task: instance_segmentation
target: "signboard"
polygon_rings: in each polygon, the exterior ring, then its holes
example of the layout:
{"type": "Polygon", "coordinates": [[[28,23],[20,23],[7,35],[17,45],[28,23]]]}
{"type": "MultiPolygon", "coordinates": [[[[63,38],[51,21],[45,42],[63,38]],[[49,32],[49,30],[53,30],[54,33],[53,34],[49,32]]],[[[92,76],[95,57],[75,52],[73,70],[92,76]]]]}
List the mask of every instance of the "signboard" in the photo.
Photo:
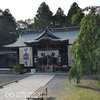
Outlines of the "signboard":
{"type": "Polygon", "coordinates": [[[22,47],[20,48],[19,49],[19,55],[20,59],[19,57],[20,63],[20,64],[24,64],[24,67],[33,66],[33,58],[32,53],[33,55],[32,51],[32,47],[22,47]]]}
{"type": "Polygon", "coordinates": [[[72,54],[70,53],[72,45],[68,45],[68,63],[70,68],[73,64],[74,59],[72,54]]]}

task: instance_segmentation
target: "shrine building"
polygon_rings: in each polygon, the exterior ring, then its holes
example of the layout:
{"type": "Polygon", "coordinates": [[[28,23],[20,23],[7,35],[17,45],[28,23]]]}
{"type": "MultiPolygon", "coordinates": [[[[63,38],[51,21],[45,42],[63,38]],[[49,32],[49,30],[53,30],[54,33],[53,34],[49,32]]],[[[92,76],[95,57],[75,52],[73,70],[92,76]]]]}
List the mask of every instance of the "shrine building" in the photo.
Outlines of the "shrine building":
{"type": "MultiPolygon", "coordinates": [[[[62,71],[68,71],[71,66],[73,58],[71,54],[70,53],[70,49],[73,43],[73,42],[77,37],[79,29],[79,27],[64,27],[60,28],[52,28],[28,30],[22,30],[19,36],[19,37],[15,43],[7,45],[4,45],[4,48],[6,48],[11,51],[9,52],[11,53],[4,53],[4,50],[2,54],[3,55],[5,56],[5,62],[4,66],[5,66],[8,68],[12,68],[15,64],[19,64],[28,69],[34,69],[38,72],[53,72],[55,71],[54,66],[55,65],[57,66],[57,70],[62,71]]],[[[0,58],[3,59],[1,56],[0,58]]]]}

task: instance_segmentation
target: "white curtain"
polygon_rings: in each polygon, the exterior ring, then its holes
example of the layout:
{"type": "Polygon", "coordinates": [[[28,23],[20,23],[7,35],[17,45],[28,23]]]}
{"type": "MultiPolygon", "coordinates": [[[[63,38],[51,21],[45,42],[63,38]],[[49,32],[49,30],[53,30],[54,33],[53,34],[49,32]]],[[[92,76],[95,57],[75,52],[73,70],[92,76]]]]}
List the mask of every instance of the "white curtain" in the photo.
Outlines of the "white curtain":
{"type": "Polygon", "coordinates": [[[50,50],[40,51],[39,49],[38,54],[38,58],[41,58],[47,56],[47,55],[55,57],[58,57],[59,53],[59,51],[57,50],[50,50]]]}

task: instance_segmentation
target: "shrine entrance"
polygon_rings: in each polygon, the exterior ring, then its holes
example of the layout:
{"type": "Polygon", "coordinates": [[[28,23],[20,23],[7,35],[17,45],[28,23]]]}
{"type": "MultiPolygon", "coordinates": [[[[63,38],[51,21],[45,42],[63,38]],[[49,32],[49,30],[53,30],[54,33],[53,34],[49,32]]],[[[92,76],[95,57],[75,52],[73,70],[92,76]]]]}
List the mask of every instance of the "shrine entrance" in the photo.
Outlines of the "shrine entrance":
{"type": "Polygon", "coordinates": [[[44,71],[47,72],[54,72],[54,64],[58,61],[56,60],[58,59],[51,56],[47,56],[49,57],[45,57],[43,58],[44,62],[43,60],[44,66],[44,71]]]}
{"type": "Polygon", "coordinates": [[[58,50],[51,50],[49,51],[38,51],[38,63],[37,61],[39,68],[39,70],[42,72],[54,72],[54,66],[53,65],[58,63],[58,50]],[[48,55],[47,53],[48,52],[48,55]],[[42,56],[41,57],[41,55],[42,55],[42,56]]]}

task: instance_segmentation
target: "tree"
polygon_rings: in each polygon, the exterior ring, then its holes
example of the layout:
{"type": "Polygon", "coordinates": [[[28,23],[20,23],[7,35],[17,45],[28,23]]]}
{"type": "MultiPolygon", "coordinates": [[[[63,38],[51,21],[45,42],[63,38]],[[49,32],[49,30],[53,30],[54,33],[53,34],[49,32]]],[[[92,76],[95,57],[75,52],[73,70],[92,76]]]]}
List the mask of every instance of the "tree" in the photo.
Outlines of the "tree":
{"type": "Polygon", "coordinates": [[[83,12],[84,10],[87,14],[94,15],[99,14],[100,16],[100,6],[90,6],[83,9],[83,12]]]}
{"type": "Polygon", "coordinates": [[[24,20],[21,20],[17,21],[17,28],[20,30],[29,28],[28,27],[28,26],[27,22],[23,21],[24,20]]]}
{"type": "Polygon", "coordinates": [[[71,78],[76,78],[76,82],[79,83],[81,78],[82,78],[83,75],[90,75],[98,72],[100,75],[100,66],[99,62],[100,58],[100,47],[99,49],[100,45],[99,46],[100,42],[100,24],[99,22],[100,18],[100,14],[96,12],[94,14],[94,10],[92,14],[92,9],[91,9],[88,15],[86,15],[83,19],[81,23],[80,30],[78,36],[78,37],[74,42],[72,46],[71,53],[73,54],[74,58],[74,65],[69,72],[68,75],[69,80],[73,79],[71,78]],[[99,57],[99,61],[98,59],[99,57]]]}
{"type": "Polygon", "coordinates": [[[65,26],[69,26],[67,27],[72,26],[78,26],[80,24],[82,17],[83,19],[84,14],[82,13],[82,9],[80,8],[76,2],[74,2],[71,6],[68,12],[65,22],[65,26]]]}
{"type": "Polygon", "coordinates": [[[0,48],[1,50],[3,45],[13,43],[15,40],[16,42],[16,39],[18,35],[18,33],[16,29],[17,28],[15,19],[14,18],[11,14],[9,10],[10,9],[5,9],[5,11],[0,10],[0,48]]]}
{"type": "Polygon", "coordinates": [[[17,21],[17,26],[18,30],[19,30],[32,29],[33,21],[33,19],[28,19],[24,21],[22,20],[17,21]]]}
{"type": "Polygon", "coordinates": [[[71,21],[72,26],[80,26],[81,21],[84,16],[83,10],[81,9],[79,9],[77,13],[72,16],[71,21]]]}
{"type": "Polygon", "coordinates": [[[56,13],[53,17],[53,23],[55,27],[63,27],[65,22],[66,15],[65,15],[63,10],[59,7],[56,13]]]}
{"type": "Polygon", "coordinates": [[[50,10],[48,4],[47,6],[45,2],[43,2],[40,6],[37,11],[37,13],[34,19],[33,29],[34,28],[36,29],[41,28],[52,27],[52,14],[53,14],[50,10]]]}

